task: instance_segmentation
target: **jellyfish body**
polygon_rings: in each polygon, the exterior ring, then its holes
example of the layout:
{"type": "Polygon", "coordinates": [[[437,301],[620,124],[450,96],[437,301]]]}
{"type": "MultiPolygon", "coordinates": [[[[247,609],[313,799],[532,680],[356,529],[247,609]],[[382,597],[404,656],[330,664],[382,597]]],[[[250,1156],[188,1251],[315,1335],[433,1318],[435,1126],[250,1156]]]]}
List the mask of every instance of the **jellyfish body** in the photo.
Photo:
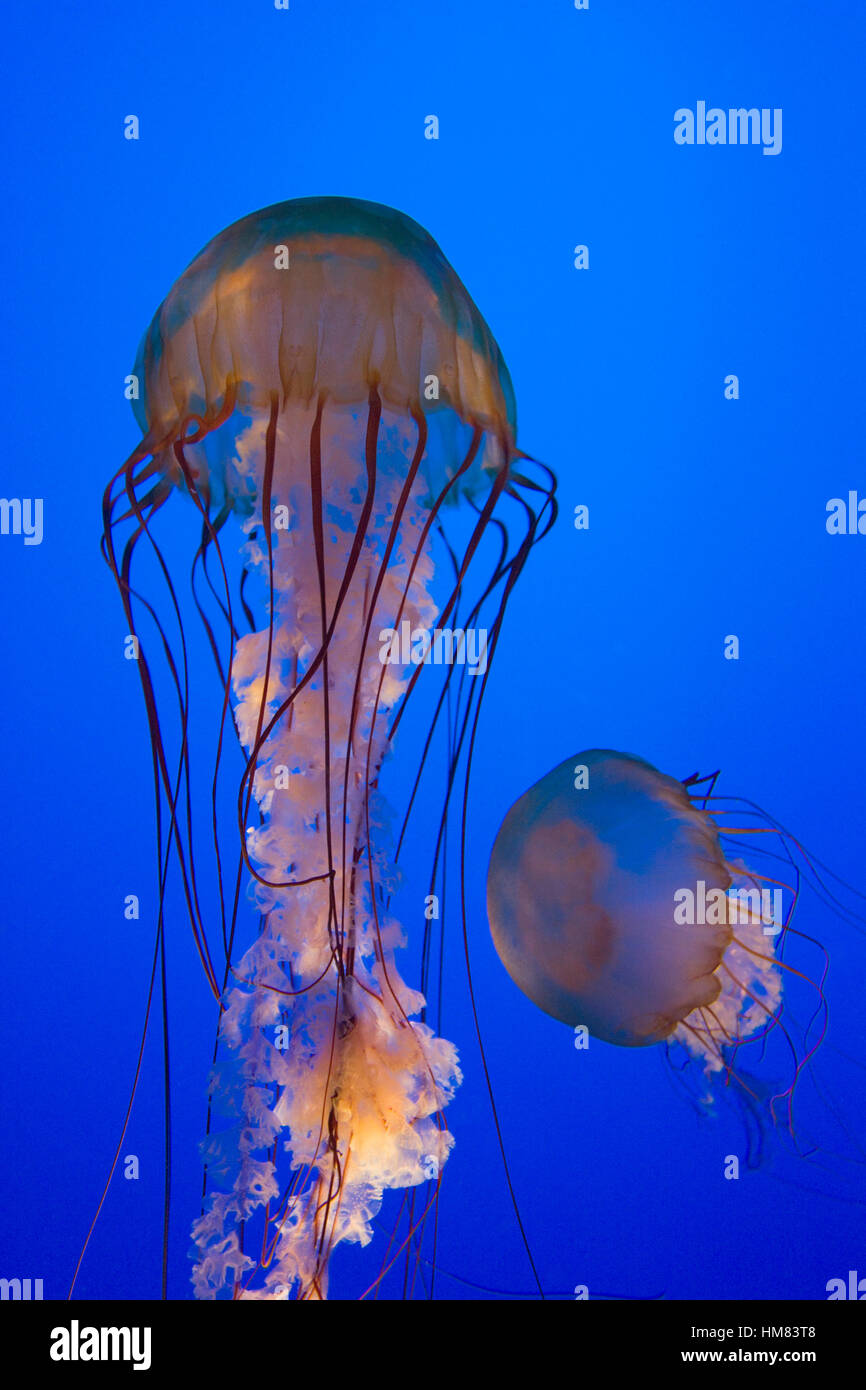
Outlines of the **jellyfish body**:
{"type": "MultiPolygon", "coordinates": [[[[342,1240],[368,1241],[384,1189],[437,1181],[453,1141],[441,1114],[460,1079],[455,1048],[413,1017],[424,1007],[423,995],[403,982],[393,954],[403,935],[387,906],[396,880],[377,781],[399,714],[420,673],[383,652],[383,635],[408,625],[414,635],[453,618],[464,577],[500,495],[513,488],[514,402],[508,371],[486,324],[436,244],[416,223],[391,209],[350,199],[316,198],[280,204],[239,221],[209,243],[175,284],[144,336],[134,372],[142,388],[136,411],[145,437],[106,493],[106,549],[134,629],[131,569],[135,547],[174,488],[188,493],[202,514],[201,560],[233,516],[243,527],[244,580],[258,575],[264,599],[251,632],[239,636],[227,586],[222,602],[231,641],[222,676],[246,762],[237,800],[237,834],[260,924],[256,938],[236,960],[232,919],[221,967],[200,923],[193,923],[211,989],[221,1000],[220,1048],[212,1085],[213,1108],[223,1117],[207,1137],[208,1197],[194,1229],[197,1296],[324,1297],[330,1251],[342,1240]],[[453,590],[444,603],[434,598],[433,532],[460,498],[470,498],[478,519],[455,569],[453,590]],[[120,560],[115,540],[122,500],[138,527],[120,560]],[[257,1214],[264,1226],[257,1259],[244,1246],[244,1227],[257,1214]],[[288,1153],[288,1178],[280,1179],[283,1150],[288,1153]]],[[[148,664],[142,659],[142,676],[162,783],[177,838],[176,789],[170,781],[148,664]]],[[[496,573],[508,588],[533,540],[538,517],[525,507],[530,523],[521,547],[496,573]]]]}
{"type": "Polygon", "coordinates": [[[516,985],[544,1011],[605,1041],[634,1048],[676,1037],[711,1071],[723,1068],[726,1047],[766,1026],[781,998],[781,977],[772,946],[781,927],[766,914],[754,878],[743,865],[726,861],[715,821],[690,798],[686,786],[638,758],[608,750],[590,750],[561,763],[517,801],[505,817],[491,854],[487,893],[489,923],[497,952],[516,985]]]}

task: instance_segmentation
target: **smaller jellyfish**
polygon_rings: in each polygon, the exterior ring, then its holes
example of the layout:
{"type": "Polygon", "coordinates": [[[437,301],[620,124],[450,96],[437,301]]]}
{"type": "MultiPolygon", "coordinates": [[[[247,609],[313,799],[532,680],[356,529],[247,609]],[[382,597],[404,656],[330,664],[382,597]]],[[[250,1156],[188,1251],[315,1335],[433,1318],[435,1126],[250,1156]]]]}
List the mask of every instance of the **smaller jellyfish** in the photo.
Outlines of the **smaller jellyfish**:
{"type": "MultiPolygon", "coordinates": [[[[709,790],[695,778],[682,783],[639,758],[609,750],[591,750],[567,759],[538,782],[513,805],[503,821],[492,852],[487,883],[488,916],[495,948],[513,981],[543,1011],[572,1026],[584,1026],[593,1037],[625,1048],[679,1042],[708,1079],[730,1080],[735,1055],[744,1041],[762,1039],[781,1024],[785,940],[797,892],[785,893],[778,877],[767,877],[726,856],[719,835],[737,833],[724,821],[725,811],[707,810],[709,790]]],[[[826,1008],[819,984],[813,987],[812,1042],[795,1049],[797,1075],[824,1031],[826,1008]]],[[[796,1077],[784,1095],[789,1107],[796,1077]]]]}

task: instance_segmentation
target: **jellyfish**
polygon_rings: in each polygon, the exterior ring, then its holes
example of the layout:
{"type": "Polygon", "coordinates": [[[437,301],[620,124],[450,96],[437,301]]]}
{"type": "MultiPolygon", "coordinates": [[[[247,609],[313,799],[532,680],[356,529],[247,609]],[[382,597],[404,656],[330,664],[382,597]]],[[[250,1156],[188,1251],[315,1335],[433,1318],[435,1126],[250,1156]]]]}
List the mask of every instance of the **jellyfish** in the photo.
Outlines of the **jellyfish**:
{"type": "Polygon", "coordinates": [[[168,884],[174,874],[218,1019],[204,1141],[204,1197],[192,1230],[195,1296],[270,1299],[327,1297],[331,1253],[343,1242],[368,1243],[386,1190],[424,1191],[386,1255],[391,1263],[409,1248],[434,1206],[453,1139],[443,1113],[461,1079],[456,1047],[427,1022],[430,903],[442,893],[448,810],[456,800],[465,818],[472,742],[507,599],[530,550],[555,517],[553,474],[517,448],[514,392],[502,355],[480,312],[435,242],[416,222],[389,207],[347,198],[319,197],[283,202],[243,218],[211,240],[176,281],[144,335],[130,383],[142,440],[105,489],[103,551],[120,591],[143,691],[152,748],[159,865],[159,908],[147,1019],[171,989],[165,949],[175,918],[168,884]],[[399,849],[434,747],[440,748],[439,818],[417,914],[424,966],[415,986],[403,979],[396,954],[406,935],[391,903],[403,880],[399,849]],[[426,728],[404,748],[414,770],[402,821],[380,790],[408,704],[423,678],[439,681],[426,728]],[[184,495],[198,543],[182,564],[159,530],[173,494],[184,495]],[[209,697],[190,649],[191,616],[218,680],[209,697]],[[241,755],[231,780],[230,747],[241,755]],[[179,581],[189,569],[191,600],[179,581]]]}
{"type": "MultiPolygon", "coordinates": [[[[790,1084],[773,1098],[791,1120],[796,1080],[826,1032],[827,1009],[822,984],[827,959],[815,983],[806,1044],[797,1047],[782,1015],[785,976],[803,978],[784,958],[799,890],[771,872],[751,868],[722,844],[750,830],[730,816],[731,807],[711,805],[715,778],[677,780],[638,757],[605,749],[582,751],[557,766],[518,799],[504,818],[491,854],[487,885],[488,918],[495,948],[512,981],[543,1011],[587,1035],[621,1047],[678,1046],[695,1061],[704,1078],[737,1082],[753,1095],[737,1060],[747,1044],[764,1044],[775,1028],[784,1032],[795,1059],[790,1084]]],[[[753,831],[775,833],[770,824],[753,831]]]]}
{"type": "MultiPolygon", "coordinates": [[[[518,797],[502,820],[493,844],[487,875],[487,915],[493,947],[501,963],[499,1009],[511,1016],[517,1054],[522,1033],[510,981],[542,1013],[573,1030],[573,1048],[599,1062],[599,1049],[621,1049],[616,1068],[589,1065],[572,1095],[564,1070],[555,1093],[567,1110],[597,1077],[620,1079],[608,1096],[611,1125],[627,1114],[629,1131],[646,1120],[646,1146],[655,1149],[665,1131],[651,1115],[664,1092],[629,1090],[629,1075],[649,1075],[634,1059],[634,1049],[655,1050],[673,1090],[698,1123],[723,1136],[724,1175],[760,1183],[768,1209],[781,1210],[792,1187],[807,1210],[818,1196],[852,1206],[852,1229],[863,1211],[866,1150],[859,1122],[864,1073],[856,1039],[837,1011],[831,1033],[828,1005],[829,952],[803,921],[811,894],[843,924],[862,935],[862,894],[819,861],[788,828],[749,798],[727,794],[719,771],[676,778],[634,754],[593,747],[561,762],[518,797]]],[[[666,1296],[664,1287],[625,1288],[598,1297],[666,1296]]],[[[605,1136],[588,1136],[594,1168],[602,1172],[605,1136]]],[[[746,1233],[732,1224],[728,1259],[734,1264],[746,1233]]],[[[589,1284],[579,1284],[574,1292],[589,1298],[589,1284]]],[[[571,1124],[583,1133],[581,1115],[571,1124]]]]}

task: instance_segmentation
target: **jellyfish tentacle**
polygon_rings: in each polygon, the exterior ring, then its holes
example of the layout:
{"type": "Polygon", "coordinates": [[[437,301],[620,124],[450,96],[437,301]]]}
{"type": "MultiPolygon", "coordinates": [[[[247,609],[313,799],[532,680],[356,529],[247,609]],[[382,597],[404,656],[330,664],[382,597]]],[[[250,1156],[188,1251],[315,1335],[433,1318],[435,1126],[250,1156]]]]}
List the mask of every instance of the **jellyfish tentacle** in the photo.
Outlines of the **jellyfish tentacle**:
{"type": "MultiPolygon", "coordinates": [[[[379,891],[392,872],[375,842],[383,813],[373,784],[391,735],[380,715],[402,695],[408,681],[379,660],[377,627],[389,625],[396,605],[415,625],[436,613],[427,585],[433,565],[421,539],[430,519],[418,484],[409,515],[404,477],[376,466],[379,402],[372,391],[362,464],[340,434],[346,425],[319,400],[309,437],[312,484],[303,502],[292,484],[297,421],[271,415],[264,433],[263,474],[273,476],[273,496],[287,499],[296,525],[246,561],[265,570],[272,597],[268,627],[238,639],[233,674],[236,724],[251,756],[246,784],[265,819],[245,836],[255,869],[255,897],[265,925],[238,965],[220,1026],[226,1056],[214,1079],[222,1104],[235,1109],[233,1129],[212,1137],[209,1156],[213,1174],[235,1150],[239,1155],[231,1192],[214,1192],[196,1229],[198,1294],[215,1293],[226,1280],[241,1287],[240,1297],[272,1297],[293,1286],[301,1297],[324,1295],[329,1252],[343,1239],[368,1241],[384,1187],[413,1185],[439,1173],[453,1141],[438,1116],[459,1078],[454,1049],[422,1023],[410,1022],[424,1000],[403,983],[392,954],[400,935],[394,920],[380,918],[379,891]],[[308,1175],[287,1198],[261,1288],[255,1288],[256,1260],[242,1252],[238,1229],[256,1210],[280,1198],[270,1152],[280,1135],[290,1148],[293,1168],[308,1175]],[[390,512],[404,506],[398,534],[408,578],[383,561],[383,537],[366,531],[375,495],[390,512]],[[266,1034],[280,1017],[280,992],[295,989],[288,1050],[278,1051],[266,1034]],[[307,674],[320,651],[323,657],[312,681],[288,687],[295,656],[307,674]],[[356,671],[353,691],[331,687],[330,666],[356,671]],[[277,767],[291,768],[289,791],[274,791],[277,767]],[[339,590],[340,622],[328,610],[328,594],[339,590]],[[309,883],[287,888],[286,865],[309,883]],[[289,705],[293,719],[274,722],[271,711],[289,705]],[[328,505],[321,479],[328,468],[328,505]],[[294,987],[284,970],[290,960],[294,987]]],[[[266,523],[271,493],[262,488],[262,514],[266,523]]]]}

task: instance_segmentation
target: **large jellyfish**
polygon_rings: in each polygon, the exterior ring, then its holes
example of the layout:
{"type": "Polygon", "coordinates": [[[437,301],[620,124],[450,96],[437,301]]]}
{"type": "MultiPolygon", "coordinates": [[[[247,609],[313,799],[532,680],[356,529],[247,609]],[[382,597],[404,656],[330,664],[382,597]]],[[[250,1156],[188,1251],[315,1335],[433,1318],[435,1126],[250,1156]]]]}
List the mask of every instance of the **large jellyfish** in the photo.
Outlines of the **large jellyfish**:
{"type": "Polygon", "coordinates": [[[387,207],[340,197],[284,202],[246,217],[215,237],[190,264],[157,311],[140,347],[130,390],[144,438],[105,491],[103,550],[119,584],[141,676],[153,745],[160,853],[160,903],[151,997],[166,996],[169,866],[181,883],[204,974],[220,1013],[206,1142],[206,1197],[194,1227],[195,1293],[243,1298],[325,1297],[330,1254],[341,1241],[368,1242],[385,1189],[427,1187],[388,1256],[395,1260],[431,1210],[452,1141],[442,1113],[460,1078],[455,1047],[424,1021],[429,942],[418,989],[404,982],[394,956],[403,934],[389,903],[400,881],[391,815],[378,790],[380,773],[411,693],[439,668],[439,694],[423,736],[406,749],[418,782],[438,727],[446,726],[438,832],[417,898],[419,931],[430,932],[430,904],[439,902],[448,802],[459,800],[462,815],[475,723],[508,594],[531,546],[553,520],[553,477],[516,448],[514,395],[502,356],[483,318],[436,244],[414,221],[387,207]],[[192,560],[192,592],[220,684],[209,702],[190,659],[176,562],[158,545],[158,514],[176,489],[186,494],[199,513],[199,542],[192,560]],[[242,753],[228,830],[224,790],[232,717],[242,753]],[[200,841],[207,836],[217,891],[204,889],[200,841]],[[160,577],[169,601],[162,609],[143,587],[160,577]],[[258,920],[252,929],[242,915],[245,879],[258,920]],[[501,518],[510,508],[519,523],[516,545],[501,518]],[[470,598],[470,571],[484,574],[470,598]]]}

